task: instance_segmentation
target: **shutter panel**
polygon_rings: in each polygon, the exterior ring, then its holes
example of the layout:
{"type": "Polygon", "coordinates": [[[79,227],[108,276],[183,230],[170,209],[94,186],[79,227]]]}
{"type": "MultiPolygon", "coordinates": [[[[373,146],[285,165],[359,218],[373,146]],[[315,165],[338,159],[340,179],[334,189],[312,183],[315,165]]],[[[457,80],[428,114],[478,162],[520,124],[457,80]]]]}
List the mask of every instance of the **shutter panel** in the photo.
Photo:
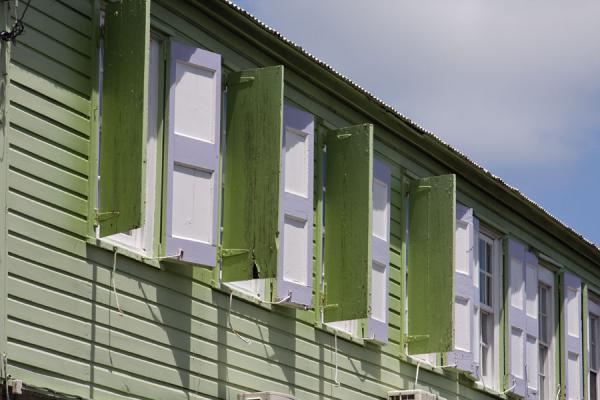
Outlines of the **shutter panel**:
{"type": "Polygon", "coordinates": [[[368,328],[367,337],[381,343],[386,343],[388,339],[388,291],[390,253],[389,249],[390,233],[390,199],[391,171],[389,166],[380,160],[375,159],[373,167],[373,185],[372,238],[371,289],[371,297],[368,321],[368,328]]]}
{"type": "Polygon", "coordinates": [[[476,335],[479,322],[478,314],[479,302],[479,292],[477,283],[478,275],[478,270],[475,257],[478,246],[478,223],[476,231],[473,210],[459,203],[456,209],[456,240],[454,284],[455,295],[454,304],[454,351],[448,354],[448,364],[457,364],[457,368],[475,375],[478,362],[479,337],[476,335]]]}
{"type": "Polygon", "coordinates": [[[216,245],[218,237],[217,215],[219,187],[220,108],[221,102],[221,59],[220,55],[172,41],[170,59],[169,119],[167,175],[166,255],[182,253],[180,260],[210,266],[216,266],[216,245]]]}
{"type": "Polygon", "coordinates": [[[102,110],[100,160],[100,208],[97,219],[100,226],[99,233],[101,237],[128,231],[142,225],[143,183],[142,168],[144,149],[144,133],[147,127],[150,20],[150,3],[145,0],[124,0],[119,2],[107,4],[105,18],[104,55],[102,94],[102,110]]]}
{"type": "Polygon", "coordinates": [[[280,212],[279,219],[280,229],[280,247],[277,277],[277,298],[282,299],[291,296],[289,302],[310,307],[312,303],[313,227],[313,214],[314,118],[312,114],[285,104],[284,111],[284,123],[282,161],[280,212]]]}
{"type": "Polygon", "coordinates": [[[509,386],[516,385],[512,392],[525,398],[526,388],[526,375],[525,368],[526,360],[524,353],[527,330],[527,320],[525,306],[525,249],[522,244],[512,239],[508,239],[508,271],[509,293],[508,327],[509,369],[510,378],[507,384],[509,386]]]}
{"type": "Polygon", "coordinates": [[[446,352],[453,350],[454,256],[455,230],[455,190],[456,184],[454,174],[420,179],[412,184],[410,193],[408,261],[408,354],[419,354],[446,352]]]}
{"type": "Polygon", "coordinates": [[[222,253],[222,278],[223,282],[276,277],[278,254],[280,175],[283,120],[283,66],[270,67],[233,73],[228,76],[227,132],[226,137],[226,156],[224,174],[225,187],[224,191],[222,253]]]}
{"type": "Polygon", "coordinates": [[[565,272],[563,276],[563,311],[564,319],[563,324],[565,342],[564,351],[564,364],[566,368],[566,385],[565,392],[567,400],[581,400],[583,397],[583,377],[582,372],[583,368],[582,351],[583,346],[582,335],[582,298],[581,279],[571,273],[565,272]]]}
{"type": "Polygon", "coordinates": [[[325,219],[325,284],[326,304],[324,308],[324,322],[360,319],[368,317],[371,260],[372,181],[373,147],[373,127],[370,123],[356,126],[339,129],[328,133],[327,140],[325,219]]]}
{"type": "Polygon", "coordinates": [[[538,367],[539,369],[539,345],[538,340],[539,328],[538,317],[539,309],[538,305],[539,281],[538,275],[540,270],[537,257],[533,252],[525,252],[525,266],[526,270],[525,277],[526,304],[525,311],[525,326],[526,330],[524,354],[526,358],[525,363],[525,375],[527,387],[527,399],[534,400],[538,398],[539,384],[538,367]]]}

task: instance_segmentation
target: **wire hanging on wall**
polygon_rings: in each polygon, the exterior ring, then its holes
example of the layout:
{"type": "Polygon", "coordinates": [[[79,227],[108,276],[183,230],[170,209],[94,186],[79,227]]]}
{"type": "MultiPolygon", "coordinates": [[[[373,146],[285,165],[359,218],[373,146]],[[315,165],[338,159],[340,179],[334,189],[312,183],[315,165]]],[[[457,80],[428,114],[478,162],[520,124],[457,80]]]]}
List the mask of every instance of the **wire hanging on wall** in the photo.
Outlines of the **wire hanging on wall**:
{"type": "Polygon", "coordinates": [[[11,41],[14,45],[16,42],[16,38],[24,32],[25,28],[23,22],[23,20],[30,6],[31,0],[28,1],[26,6],[21,16],[22,17],[18,17],[18,0],[15,0],[15,21],[9,31],[5,30],[0,32],[0,40],[4,42],[11,41]]]}

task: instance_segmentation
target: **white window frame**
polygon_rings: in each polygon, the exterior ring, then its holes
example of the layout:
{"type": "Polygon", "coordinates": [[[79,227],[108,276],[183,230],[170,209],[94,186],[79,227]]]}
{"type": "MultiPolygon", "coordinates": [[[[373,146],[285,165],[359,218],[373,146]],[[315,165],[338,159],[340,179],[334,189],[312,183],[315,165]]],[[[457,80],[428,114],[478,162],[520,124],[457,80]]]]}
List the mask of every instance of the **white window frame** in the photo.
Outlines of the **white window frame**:
{"type": "MultiPolygon", "coordinates": [[[[501,293],[503,280],[502,267],[502,241],[500,236],[482,224],[480,224],[477,246],[479,246],[479,241],[483,240],[491,245],[492,249],[492,306],[490,307],[484,304],[480,298],[479,337],[478,339],[480,344],[478,377],[482,385],[486,388],[496,390],[500,389],[499,347],[501,331],[500,320],[500,314],[502,298],[501,293]],[[492,358],[488,361],[491,368],[490,374],[483,375],[483,368],[481,364],[483,354],[481,344],[481,335],[483,331],[481,328],[481,317],[484,313],[491,314],[493,318],[493,331],[492,329],[493,340],[491,347],[492,358]]],[[[477,277],[480,286],[483,283],[479,281],[480,272],[478,270],[477,277]]],[[[481,269],[481,263],[478,259],[479,268],[481,269]]]]}
{"type": "MultiPolygon", "coordinates": [[[[538,273],[538,321],[541,321],[540,307],[541,303],[541,296],[539,296],[539,287],[545,287],[547,291],[547,315],[548,341],[545,343],[542,342],[540,333],[538,330],[538,347],[546,346],[547,350],[547,374],[546,378],[548,391],[545,395],[549,398],[554,398],[556,394],[556,387],[555,368],[556,356],[555,352],[556,338],[554,326],[556,317],[555,296],[555,279],[554,274],[551,269],[544,266],[544,264],[540,263],[538,273]]],[[[538,378],[538,399],[542,389],[542,385],[538,378]]],[[[538,375],[541,375],[541,369],[538,363],[538,375]]],[[[538,361],[540,358],[540,353],[538,349],[538,361]]]]}

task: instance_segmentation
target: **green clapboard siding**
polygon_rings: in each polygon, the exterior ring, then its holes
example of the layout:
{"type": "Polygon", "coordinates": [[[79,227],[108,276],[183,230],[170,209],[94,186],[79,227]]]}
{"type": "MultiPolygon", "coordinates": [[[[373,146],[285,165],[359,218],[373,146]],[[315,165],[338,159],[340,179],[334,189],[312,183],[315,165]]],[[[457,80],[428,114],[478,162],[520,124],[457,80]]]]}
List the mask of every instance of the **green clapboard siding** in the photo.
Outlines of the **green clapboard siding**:
{"type": "Polygon", "coordinates": [[[408,240],[408,350],[409,354],[417,354],[438,353],[451,351],[453,347],[453,296],[455,226],[456,182],[454,174],[420,179],[412,183],[410,191],[409,235],[408,240]]]}
{"type": "Polygon", "coordinates": [[[135,228],[141,226],[142,188],[143,139],[147,123],[147,113],[148,109],[147,88],[149,41],[149,2],[145,0],[124,0],[116,3],[108,3],[106,9],[105,26],[102,130],[100,160],[100,235],[105,236],[135,228]]]}
{"type": "Polygon", "coordinates": [[[328,133],[327,141],[325,218],[326,222],[325,243],[325,289],[326,303],[324,311],[325,322],[364,318],[368,317],[371,258],[372,190],[373,146],[373,127],[370,123],[336,130],[328,133]]]}
{"type": "Polygon", "coordinates": [[[228,76],[227,103],[227,120],[223,230],[223,260],[222,269],[224,281],[234,281],[275,277],[277,268],[278,226],[278,213],[280,190],[281,153],[283,121],[283,66],[270,67],[234,73],[228,76]]]}

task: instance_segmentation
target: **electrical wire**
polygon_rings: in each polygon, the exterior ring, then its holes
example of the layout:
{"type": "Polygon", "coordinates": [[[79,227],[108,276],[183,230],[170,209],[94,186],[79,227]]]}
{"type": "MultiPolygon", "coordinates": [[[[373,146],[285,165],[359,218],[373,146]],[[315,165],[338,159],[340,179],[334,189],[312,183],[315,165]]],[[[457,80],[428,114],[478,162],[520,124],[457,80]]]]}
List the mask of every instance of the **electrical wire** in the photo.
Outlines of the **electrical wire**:
{"type": "Polygon", "coordinates": [[[30,6],[31,0],[29,0],[20,18],[18,16],[17,12],[18,6],[18,2],[15,2],[15,21],[12,26],[10,30],[6,31],[0,31],[0,41],[6,42],[10,41],[14,44],[17,37],[23,33],[25,29],[23,22],[22,22],[30,6]]]}
{"type": "Polygon", "coordinates": [[[113,267],[111,277],[111,284],[112,288],[115,298],[117,308],[120,315],[123,316],[124,314],[120,306],[119,301],[119,297],[116,286],[116,282],[115,278],[117,265],[117,256],[118,252],[116,248],[115,248],[114,252],[113,261],[113,267]]]}
{"type": "Polygon", "coordinates": [[[7,361],[7,357],[6,353],[2,353],[2,368],[3,372],[2,373],[4,382],[5,394],[5,399],[10,400],[9,393],[8,384],[8,380],[9,374],[8,376],[7,361]]]}
{"type": "Polygon", "coordinates": [[[335,365],[334,382],[338,388],[341,386],[338,375],[338,339],[337,330],[335,330],[334,337],[335,357],[335,365]]]}
{"type": "Polygon", "coordinates": [[[233,292],[230,292],[229,304],[228,315],[228,322],[230,330],[234,333],[237,337],[248,345],[252,344],[252,341],[241,336],[238,331],[233,328],[231,318],[231,314],[233,298],[233,292]]]}

